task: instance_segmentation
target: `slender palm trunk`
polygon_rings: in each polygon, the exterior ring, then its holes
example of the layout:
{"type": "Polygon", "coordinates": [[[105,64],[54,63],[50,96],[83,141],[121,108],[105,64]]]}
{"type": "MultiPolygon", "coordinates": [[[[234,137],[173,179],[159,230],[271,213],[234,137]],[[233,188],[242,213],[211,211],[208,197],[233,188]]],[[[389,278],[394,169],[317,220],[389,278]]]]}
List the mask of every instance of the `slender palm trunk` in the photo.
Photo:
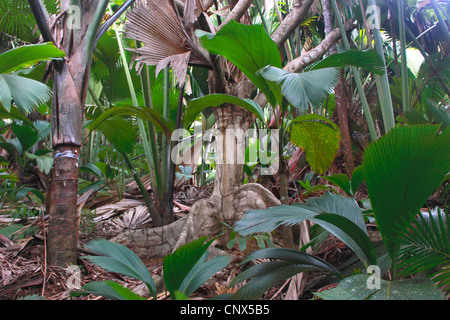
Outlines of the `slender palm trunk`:
{"type": "MultiPolygon", "coordinates": [[[[338,121],[342,140],[342,145],[344,160],[349,176],[351,176],[355,167],[352,151],[351,143],[351,139],[348,120],[347,106],[350,102],[346,90],[346,83],[342,69],[341,71],[340,80],[335,89],[336,112],[338,117],[338,121]]],[[[325,27],[326,34],[330,34],[333,30],[334,26],[330,4],[328,0],[323,0],[322,3],[325,27]]],[[[330,54],[337,53],[336,46],[334,46],[329,50],[330,54]]]]}

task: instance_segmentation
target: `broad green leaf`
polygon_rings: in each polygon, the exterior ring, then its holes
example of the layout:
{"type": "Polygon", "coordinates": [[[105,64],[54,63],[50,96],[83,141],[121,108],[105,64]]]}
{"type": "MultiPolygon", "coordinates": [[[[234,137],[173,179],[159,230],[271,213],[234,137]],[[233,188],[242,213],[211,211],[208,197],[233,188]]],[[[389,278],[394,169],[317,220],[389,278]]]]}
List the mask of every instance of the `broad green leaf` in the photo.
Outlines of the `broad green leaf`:
{"type": "Polygon", "coordinates": [[[86,165],[82,166],[80,166],[80,172],[90,172],[94,174],[99,178],[103,177],[102,176],[102,172],[95,164],[91,163],[87,163],[86,165]]]}
{"type": "Polygon", "coordinates": [[[374,248],[368,237],[361,211],[354,200],[337,195],[328,194],[311,200],[311,204],[297,203],[289,206],[285,205],[273,207],[266,209],[250,211],[243,216],[243,218],[235,223],[234,230],[244,236],[255,233],[263,233],[270,232],[283,225],[289,226],[300,223],[307,219],[319,225],[334,235],[348,245],[366,265],[377,262],[376,260],[374,248]]]}
{"type": "Polygon", "coordinates": [[[22,147],[22,150],[25,151],[29,150],[38,140],[38,135],[37,131],[27,125],[23,125],[21,126],[17,125],[13,125],[12,128],[14,133],[20,142],[22,147]]]}
{"type": "Polygon", "coordinates": [[[279,88],[274,84],[267,81],[260,75],[256,74],[258,70],[268,65],[281,68],[282,66],[279,51],[275,43],[267,34],[262,25],[243,25],[233,20],[228,23],[214,35],[210,34],[205,35],[201,35],[200,42],[208,51],[214,54],[221,55],[234,64],[266,95],[267,99],[272,106],[276,106],[281,100],[281,96],[279,88]]]}
{"type": "Polygon", "coordinates": [[[90,256],[84,257],[97,265],[110,271],[118,273],[143,281],[149,289],[152,296],[156,298],[157,293],[155,284],[150,273],[143,263],[130,249],[123,245],[102,239],[98,240],[92,240],[85,246],[95,252],[103,255],[101,256],[90,256]]]}
{"type": "Polygon", "coordinates": [[[202,257],[212,242],[212,240],[205,242],[207,237],[202,237],[178,248],[175,252],[166,256],[163,261],[163,268],[164,278],[167,289],[172,297],[173,297],[176,290],[181,291],[180,289],[186,278],[202,257]]]}
{"type": "Polygon", "coordinates": [[[348,195],[351,195],[350,182],[350,181],[347,174],[333,174],[335,175],[327,176],[322,176],[323,179],[325,179],[338,186],[348,195]]]}
{"type": "Polygon", "coordinates": [[[109,109],[103,113],[90,123],[87,126],[90,131],[96,130],[103,122],[112,117],[123,115],[127,115],[136,116],[144,120],[148,120],[152,122],[155,126],[162,130],[165,135],[170,138],[173,130],[174,126],[170,121],[164,118],[161,114],[154,110],[150,108],[130,106],[123,106],[119,107],[114,107],[109,109]]]}
{"type": "Polygon", "coordinates": [[[104,281],[102,282],[92,282],[85,285],[81,288],[85,291],[75,291],[71,292],[71,296],[75,296],[82,295],[92,294],[104,297],[108,299],[115,300],[146,300],[145,298],[135,293],[129,289],[124,287],[117,283],[112,281],[104,281]]]}
{"type": "Polygon", "coordinates": [[[44,201],[44,197],[41,191],[37,189],[30,187],[23,187],[23,186],[16,190],[13,201],[16,202],[20,201],[30,193],[30,192],[37,196],[43,203],[44,201]]]}
{"type": "Polygon", "coordinates": [[[241,220],[237,221],[234,226],[234,230],[243,236],[244,236],[256,233],[269,233],[283,225],[289,226],[301,223],[305,220],[312,218],[323,211],[313,206],[305,204],[298,204],[296,205],[282,205],[259,210],[251,210],[244,215],[241,220]]]}
{"type": "Polygon", "coordinates": [[[263,123],[265,123],[264,116],[264,112],[260,106],[257,103],[250,99],[242,99],[231,95],[223,94],[211,94],[202,97],[190,100],[187,107],[183,120],[187,124],[191,124],[195,120],[199,113],[209,107],[216,107],[226,103],[237,105],[249,111],[257,117],[263,123]]]}
{"type": "Polygon", "coordinates": [[[257,259],[274,259],[288,261],[298,264],[314,266],[321,269],[328,271],[336,275],[341,276],[339,271],[332,265],[325,261],[319,258],[301,251],[292,249],[282,248],[267,248],[258,250],[252,252],[241,261],[241,265],[257,259]]]}
{"type": "Polygon", "coordinates": [[[334,194],[329,192],[325,192],[322,196],[305,199],[307,203],[319,209],[323,212],[337,214],[342,216],[348,219],[358,226],[361,230],[367,234],[367,231],[364,219],[359,206],[356,201],[352,198],[345,197],[338,194],[334,194]]]}
{"type": "Polygon", "coordinates": [[[0,55],[0,73],[9,73],[17,70],[20,68],[27,67],[39,61],[44,60],[50,60],[56,58],[60,58],[65,57],[65,53],[57,48],[53,43],[47,42],[47,43],[27,45],[18,47],[7,51],[1,54],[0,55]]]}
{"type": "Polygon", "coordinates": [[[136,141],[136,132],[133,127],[131,122],[126,120],[119,117],[111,117],[102,122],[98,127],[98,130],[102,131],[105,136],[114,147],[121,152],[130,153],[133,151],[136,141]]]}
{"type": "Polygon", "coordinates": [[[420,125],[416,126],[397,126],[377,141],[368,146],[364,154],[363,162],[365,179],[375,218],[381,234],[388,250],[392,258],[398,248],[398,235],[403,233],[429,197],[441,183],[450,170],[450,154],[447,150],[450,143],[450,128],[438,134],[439,126],[433,125],[420,125]]]}
{"type": "Polygon", "coordinates": [[[230,298],[232,300],[255,300],[260,299],[267,290],[281,281],[284,281],[301,272],[314,271],[322,270],[313,266],[300,264],[296,264],[289,261],[276,261],[272,262],[268,262],[253,266],[237,276],[243,275],[251,279],[230,298]]]}
{"type": "Polygon", "coordinates": [[[384,63],[381,58],[375,50],[372,49],[364,51],[358,50],[348,50],[344,52],[333,54],[327,57],[316,64],[311,70],[316,70],[324,68],[343,68],[347,66],[351,66],[358,67],[378,75],[384,74],[385,67],[384,63]]]}
{"type": "Polygon", "coordinates": [[[243,264],[256,259],[276,259],[273,261],[257,264],[245,270],[236,276],[230,284],[230,287],[247,280],[251,279],[232,296],[231,299],[242,299],[255,300],[261,298],[265,291],[279,282],[287,279],[301,272],[310,271],[322,271],[329,272],[339,277],[342,277],[338,270],[325,261],[303,252],[296,250],[280,248],[268,248],[255,251],[248,255],[242,262],[243,264]]]}
{"type": "Polygon", "coordinates": [[[258,70],[257,74],[261,76],[268,81],[274,82],[281,88],[281,92],[283,95],[291,105],[297,108],[302,112],[306,112],[309,107],[317,108],[321,107],[328,96],[333,90],[334,86],[338,83],[339,77],[338,69],[334,68],[328,68],[305,72],[293,73],[284,70],[270,65],[258,70]]]}
{"type": "Polygon", "coordinates": [[[351,180],[350,185],[351,183],[351,194],[354,196],[359,187],[363,181],[364,179],[364,167],[362,166],[357,166],[354,170],[352,174],[351,180]]]}
{"type": "Polygon", "coordinates": [[[180,292],[188,297],[209,279],[226,266],[228,265],[232,258],[225,256],[219,256],[214,258],[207,261],[206,260],[209,254],[205,252],[201,259],[198,261],[185,278],[180,286],[180,292]]]}
{"type": "Polygon", "coordinates": [[[358,226],[348,219],[340,215],[327,213],[323,213],[314,217],[311,221],[316,223],[334,235],[346,244],[351,249],[352,249],[363,263],[367,266],[376,264],[377,260],[374,247],[368,235],[358,226]]]}
{"type": "Polygon", "coordinates": [[[25,151],[24,154],[25,157],[31,159],[36,160],[37,165],[40,171],[46,174],[49,174],[51,169],[53,165],[54,160],[53,157],[45,154],[41,155],[37,155],[29,153],[25,151]]]}
{"type": "Polygon", "coordinates": [[[315,293],[315,295],[325,300],[446,300],[445,296],[433,282],[427,278],[416,277],[416,278],[392,281],[388,281],[380,279],[380,285],[378,289],[373,285],[371,275],[361,274],[349,277],[341,281],[337,287],[324,291],[315,293]]]}
{"type": "Polygon", "coordinates": [[[340,141],[340,132],[336,125],[331,123],[328,119],[314,114],[307,114],[299,117],[293,120],[291,126],[292,126],[290,140],[297,146],[302,148],[305,153],[306,159],[314,172],[323,173],[328,170],[339,149],[340,141]]]}

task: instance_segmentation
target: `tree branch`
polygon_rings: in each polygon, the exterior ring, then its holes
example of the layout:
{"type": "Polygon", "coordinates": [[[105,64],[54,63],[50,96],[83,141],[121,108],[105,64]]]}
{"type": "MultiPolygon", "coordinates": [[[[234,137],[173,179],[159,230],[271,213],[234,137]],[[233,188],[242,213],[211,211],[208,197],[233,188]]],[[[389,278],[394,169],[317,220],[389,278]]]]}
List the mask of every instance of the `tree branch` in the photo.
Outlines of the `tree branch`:
{"type": "Polygon", "coordinates": [[[31,9],[38,26],[39,29],[45,42],[51,42],[55,44],[55,42],[53,38],[53,36],[48,25],[45,12],[46,12],[45,8],[40,0],[28,0],[31,9]]]}
{"type": "Polygon", "coordinates": [[[231,20],[234,20],[239,21],[248,9],[250,6],[253,0],[239,0],[239,1],[234,7],[231,11],[230,13],[218,28],[219,30],[224,26],[231,20]]]}
{"type": "MultiPolygon", "coordinates": [[[[284,70],[291,72],[298,72],[307,66],[318,60],[326,54],[341,38],[341,34],[339,28],[336,28],[325,37],[321,42],[321,43],[311,50],[304,54],[298,57],[285,66],[284,70]]],[[[350,19],[345,23],[344,27],[347,33],[351,31],[357,26],[354,24],[354,20],[350,19]]]]}
{"type": "MultiPolygon", "coordinates": [[[[336,44],[341,38],[340,28],[336,28],[323,39],[320,44],[305,54],[298,57],[286,65],[283,69],[290,72],[298,72],[307,66],[318,60],[326,54],[334,44],[336,44]]],[[[267,105],[267,99],[264,94],[260,93],[253,99],[261,106],[267,105]]],[[[354,20],[350,19],[344,25],[345,30],[348,32],[352,31],[356,26],[354,23],[354,20]]]]}
{"type": "Polygon", "coordinates": [[[314,1],[315,0],[295,0],[293,7],[290,12],[280,24],[276,30],[275,30],[271,36],[272,40],[276,43],[278,47],[281,47],[295,29],[299,24],[305,17],[307,13],[314,1]]]}

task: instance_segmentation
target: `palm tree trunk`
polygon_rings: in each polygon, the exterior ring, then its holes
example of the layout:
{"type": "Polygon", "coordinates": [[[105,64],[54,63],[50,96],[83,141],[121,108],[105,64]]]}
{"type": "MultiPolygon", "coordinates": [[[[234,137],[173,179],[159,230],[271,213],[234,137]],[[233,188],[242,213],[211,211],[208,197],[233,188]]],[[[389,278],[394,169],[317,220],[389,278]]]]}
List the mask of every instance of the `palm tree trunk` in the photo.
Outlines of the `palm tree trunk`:
{"type": "Polygon", "coordinates": [[[233,105],[225,105],[218,108],[214,108],[214,114],[216,118],[216,127],[217,131],[216,138],[216,168],[215,181],[213,195],[221,198],[221,221],[228,223],[232,223],[236,220],[234,216],[235,212],[231,203],[233,192],[242,186],[244,175],[243,167],[245,154],[245,137],[248,129],[254,119],[248,111],[233,105]]]}
{"type": "Polygon", "coordinates": [[[52,144],[54,151],[54,162],[47,200],[49,216],[49,227],[47,243],[48,247],[48,264],[64,267],[68,265],[77,263],[78,229],[77,204],[78,180],[78,159],[80,148],[82,144],[82,134],[84,103],[87,91],[92,53],[98,28],[109,1],[103,0],[89,3],[65,0],[60,2],[61,12],[66,12],[61,24],[57,25],[55,33],[58,37],[53,39],[46,20],[42,12],[44,8],[41,1],[29,1],[39,27],[46,41],[51,41],[67,54],[65,61],[54,66],[52,109],[52,144]],[[76,6],[75,14],[70,10],[70,6],[76,6]]]}

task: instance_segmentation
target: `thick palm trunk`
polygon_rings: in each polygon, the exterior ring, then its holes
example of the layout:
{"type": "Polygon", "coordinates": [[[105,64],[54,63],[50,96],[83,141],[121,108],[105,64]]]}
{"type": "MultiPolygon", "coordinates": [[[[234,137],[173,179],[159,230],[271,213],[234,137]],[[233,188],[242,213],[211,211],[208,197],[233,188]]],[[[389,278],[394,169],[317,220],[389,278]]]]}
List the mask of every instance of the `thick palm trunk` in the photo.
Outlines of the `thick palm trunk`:
{"type": "Polygon", "coordinates": [[[63,14],[56,26],[53,35],[48,26],[49,22],[45,20],[44,7],[40,1],[29,1],[45,41],[51,41],[67,54],[63,63],[54,64],[52,111],[52,144],[54,151],[54,162],[49,190],[46,203],[49,214],[49,227],[47,243],[48,249],[48,265],[64,266],[77,263],[78,229],[77,208],[78,176],[78,158],[82,140],[83,114],[93,48],[98,27],[108,4],[108,0],[86,1],[60,1],[60,9],[63,14]]]}
{"type": "Polygon", "coordinates": [[[216,128],[219,132],[216,136],[217,149],[216,158],[216,168],[215,181],[213,195],[221,198],[221,221],[228,223],[234,223],[235,219],[235,214],[231,202],[233,198],[232,196],[235,191],[242,186],[244,175],[243,167],[245,159],[246,133],[254,119],[249,112],[239,107],[231,105],[225,105],[219,108],[215,108],[214,113],[216,120],[216,128]]]}
{"type": "Polygon", "coordinates": [[[63,64],[61,71],[54,74],[52,109],[52,143],[54,151],[54,162],[50,185],[50,191],[47,197],[49,214],[48,255],[48,264],[62,266],[69,264],[76,264],[77,260],[78,229],[77,208],[78,176],[78,157],[82,141],[83,105],[84,101],[81,96],[85,97],[81,91],[81,82],[77,84],[75,79],[83,79],[87,70],[86,65],[74,65],[75,60],[63,64]]]}

